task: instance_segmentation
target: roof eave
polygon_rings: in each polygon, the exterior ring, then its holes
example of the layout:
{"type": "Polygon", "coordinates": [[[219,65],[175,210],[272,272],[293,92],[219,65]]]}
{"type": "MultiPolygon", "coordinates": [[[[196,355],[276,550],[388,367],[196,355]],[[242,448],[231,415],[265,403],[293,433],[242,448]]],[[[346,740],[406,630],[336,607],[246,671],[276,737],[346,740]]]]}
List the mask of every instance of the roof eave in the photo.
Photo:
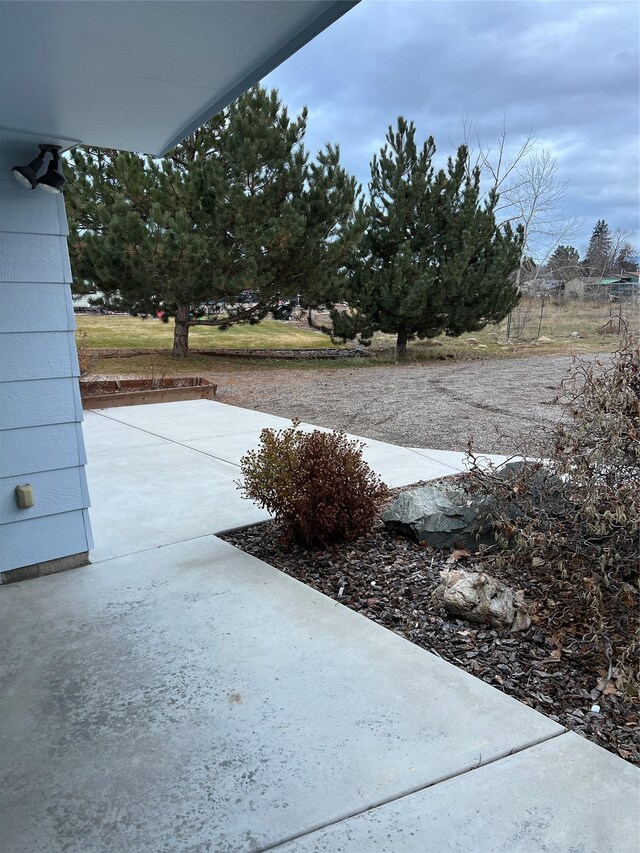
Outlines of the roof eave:
{"type": "Polygon", "coordinates": [[[150,156],[164,156],[190,134],[264,77],[352,8],[358,4],[359,0],[336,0],[331,5],[266,60],[239,81],[221,97],[212,101],[195,117],[161,147],[160,151],[150,156]]]}

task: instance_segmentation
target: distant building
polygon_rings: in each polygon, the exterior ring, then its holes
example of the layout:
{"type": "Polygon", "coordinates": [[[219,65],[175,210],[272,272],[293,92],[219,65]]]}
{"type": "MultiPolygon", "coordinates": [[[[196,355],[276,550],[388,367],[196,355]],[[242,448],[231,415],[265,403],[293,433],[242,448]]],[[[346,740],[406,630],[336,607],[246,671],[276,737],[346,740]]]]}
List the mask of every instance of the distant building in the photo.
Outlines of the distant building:
{"type": "Polygon", "coordinates": [[[616,301],[620,300],[627,301],[637,301],[640,294],[640,271],[632,272],[624,271],[618,275],[613,273],[603,277],[577,277],[572,279],[565,284],[565,296],[569,298],[598,299],[616,301]]]}

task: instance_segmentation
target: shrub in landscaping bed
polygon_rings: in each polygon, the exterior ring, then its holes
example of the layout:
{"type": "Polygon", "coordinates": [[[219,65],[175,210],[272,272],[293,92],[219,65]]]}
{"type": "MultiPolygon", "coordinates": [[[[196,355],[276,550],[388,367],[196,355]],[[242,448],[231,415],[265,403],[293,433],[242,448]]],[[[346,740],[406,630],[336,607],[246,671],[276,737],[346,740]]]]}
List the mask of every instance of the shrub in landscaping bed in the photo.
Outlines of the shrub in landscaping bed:
{"type": "Polygon", "coordinates": [[[348,439],[343,432],[327,433],[319,431],[301,432],[295,420],[291,428],[278,431],[268,429],[262,430],[259,449],[248,453],[240,460],[244,480],[238,484],[244,496],[257,502],[275,516],[286,542],[312,546],[320,546],[349,541],[368,532],[376,519],[381,505],[388,495],[387,489],[362,458],[362,443],[348,439]]]}
{"type": "Polygon", "coordinates": [[[98,354],[87,345],[87,333],[83,331],[77,335],[77,353],[79,365],[80,377],[82,378],[92,373],[95,366],[98,360],[98,354]]]}
{"type": "Polygon", "coordinates": [[[611,682],[619,690],[632,695],[638,695],[638,605],[640,513],[640,352],[636,341],[627,338],[609,364],[577,359],[559,400],[567,415],[552,433],[549,459],[543,463],[519,464],[501,472],[494,467],[474,467],[468,489],[492,497],[491,521],[499,533],[499,546],[491,556],[497,567],[528,561],[533,573],[545,576],[550,594],[540,615],[562,643],[578,648],[585,659],[599,658],[603,683],[611,682]]]}

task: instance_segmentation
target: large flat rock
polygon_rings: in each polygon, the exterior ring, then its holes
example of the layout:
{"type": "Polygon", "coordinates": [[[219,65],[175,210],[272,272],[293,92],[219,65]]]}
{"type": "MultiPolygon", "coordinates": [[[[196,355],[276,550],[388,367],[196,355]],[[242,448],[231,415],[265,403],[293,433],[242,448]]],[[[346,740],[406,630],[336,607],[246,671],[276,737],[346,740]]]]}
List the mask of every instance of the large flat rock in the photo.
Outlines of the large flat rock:
{"type": "MultiPolygon", "coordinates": [[[[198,851],[257,851],[491,762],[563,732],[562,727],[464,672],[212,536],[208,536],[0,589],[3,645],[1,698],[3,853],[198,851]]],[[[594,776],[592,797],[601,793],[600,780],[594,776]]],[[[479,783],[475,795],[483,801],[486,789],[479,783]]]]}
{"type": "Polygon", "coordinates": [[[527,853],[637,853],[640,848],[639,800],[640,796],[640,771],[613,755],[573,733],[567,733],[519,753],[336,824],[279,847],[279,853],[392,853],[527,853]]]}

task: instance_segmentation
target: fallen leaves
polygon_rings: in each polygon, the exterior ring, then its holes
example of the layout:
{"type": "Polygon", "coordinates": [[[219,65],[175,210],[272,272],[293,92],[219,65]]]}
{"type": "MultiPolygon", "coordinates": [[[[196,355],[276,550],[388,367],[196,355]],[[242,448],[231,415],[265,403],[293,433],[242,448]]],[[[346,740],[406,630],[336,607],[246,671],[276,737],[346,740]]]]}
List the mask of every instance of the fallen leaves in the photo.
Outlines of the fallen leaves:
{"type": "Polygon", "coordinates": [[[446,561],[446,565],[454,564],[471,556],[471,552],[467,550],[463,549],[455,549],[451,554],[446,561]]]}

